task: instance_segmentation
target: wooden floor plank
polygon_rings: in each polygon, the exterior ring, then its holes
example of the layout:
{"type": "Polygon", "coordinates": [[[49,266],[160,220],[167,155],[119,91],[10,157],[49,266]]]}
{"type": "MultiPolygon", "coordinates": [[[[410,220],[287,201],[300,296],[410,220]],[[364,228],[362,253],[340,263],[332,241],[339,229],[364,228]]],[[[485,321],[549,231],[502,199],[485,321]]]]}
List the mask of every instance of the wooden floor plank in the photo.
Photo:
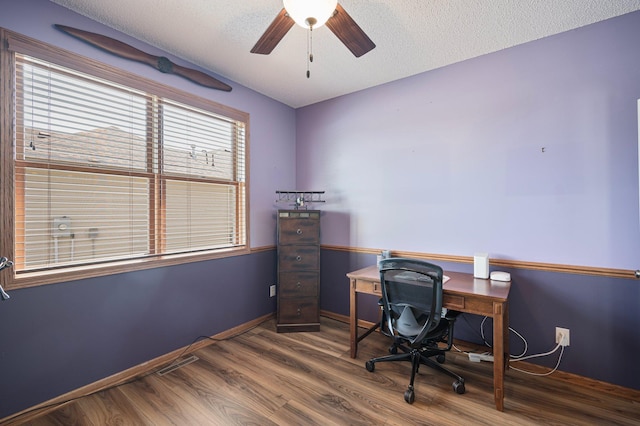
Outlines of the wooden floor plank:
{"type": "Polygon", "coordinates": [[[224,420],[233,413],[234,424],[270,424],[269,417],[286,402],[268,389],[255,382],[251,376],[245,374],[234,367],[226,368],[208,363],[204,357],[197,362],[189,365],[189,369],[182,368],[166,376],[165,380],[172,382],[178,392],[187,388],[191,397],[201,399],[205,407],[214,414],[217,420],[224,420]]]}
{"type": "MultiPolygon", "coordinates": [[[[219,357],[215,362],[223,364],[228,368],[234,368],[244,371],[246,376],[256,375],[262,380],[265,387],[272,386],[272,392],[281,394],[288,402],[295,401],[305,408],[304,414],[308,419],[321,415],[325,422],[340,422],[344,417],[343,410],[348,410],[351,419],[364,418],[364,422],[371,424],[374,419],[365,412],[363,417],[357,410],[350,406],[350,402],[324,382],[317,379],[318,371],[311,368],[305,360],[296,355],[295,351],[285,350],[275,347],[263,352],[261,357],[252,364],[241,349],[246,346],[250,346],[248,342],[233,342],[228,344],[238,356],[235,360],[229,357],[219,357]]],[[[257,342],[258,347],[269,347],[269,340],[257,342]]]]}
{"type": "Polygon", "coordinates": [[[129,385],[118,388],[130,401],[137,409],[144,421],[139,424],[152,425],[175,424],[203,424],[203,418],[198,411],[169,389],[162,380],[157,380],[153,374],[129,385]]]}
{"type": "MultiPolygon", "coordinates": [[[[640,402],[619,389],[611,392],[549,377],[535,377],[509,369],[505,379],[505,412],[496,411],[493,400],[492,363],[471,363],[465,354],[448,353],[445,365],[465,377],[466,394],[459,395],[452,391],[452,379],[425,366],[421,368],[416,380],[416,402],[410,405],[404,402],[403,395],[409,380],[410,363],[380,363],[371,374],[363,365],[368,358],[387,354],[389,339],[376,332],[361,342],[356,360],[349,357],[349,329],[347,324],[323,317],[320,332],[298,333],[276,333],[273,319],[234,338],[210,345],[195,352],[199,360],[163,376],[152,374],[137,381],[83,398],[25,424],[40,426],[72,425],[87,426],[114,424],[125,425],[213,424],[230,425],[434,425],[536,425],[545,424],[568,425],[638,425],[640,417],[640,402]]],[[[18,419],[10,425],[21,424],[18,419]]]]}

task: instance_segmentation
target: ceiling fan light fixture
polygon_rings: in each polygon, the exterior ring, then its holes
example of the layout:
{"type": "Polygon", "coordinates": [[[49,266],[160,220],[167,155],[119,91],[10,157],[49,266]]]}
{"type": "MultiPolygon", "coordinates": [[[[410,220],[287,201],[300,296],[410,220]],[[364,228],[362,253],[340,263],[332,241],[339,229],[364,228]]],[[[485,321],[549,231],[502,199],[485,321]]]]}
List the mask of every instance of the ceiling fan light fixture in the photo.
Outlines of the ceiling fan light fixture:
{"type": "Polygon", "coordinates": [[[311,27],[315,29],[320,27],[325,24],[328,19],[332,16],[337,6],[337,0],[283,0],[284,8],[292,19],[299,25],[307,29],[311,27]]]}

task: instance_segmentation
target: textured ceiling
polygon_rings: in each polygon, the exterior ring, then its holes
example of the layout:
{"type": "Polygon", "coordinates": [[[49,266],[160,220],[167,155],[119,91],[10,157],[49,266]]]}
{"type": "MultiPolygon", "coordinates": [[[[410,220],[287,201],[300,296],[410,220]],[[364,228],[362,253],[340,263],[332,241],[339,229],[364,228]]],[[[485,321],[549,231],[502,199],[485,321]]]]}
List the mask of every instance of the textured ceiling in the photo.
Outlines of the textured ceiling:
{"type": "Polygon", "coordinates": [[[355,58],[327,27],[321,27],[313,32],[314,61],[311,65],[311,78],[306,78],[307,33],[302,27],[294,26],[270,55],[252,55],[249,51],[282,8],[282,0],[51,0],[56,3],[213,72],[236,82],[293,107],[300,107],[388,82],[620,15],[640,9],[640,0],[344,0],[338,1],[378,47],[359,58],[355,58]]]}

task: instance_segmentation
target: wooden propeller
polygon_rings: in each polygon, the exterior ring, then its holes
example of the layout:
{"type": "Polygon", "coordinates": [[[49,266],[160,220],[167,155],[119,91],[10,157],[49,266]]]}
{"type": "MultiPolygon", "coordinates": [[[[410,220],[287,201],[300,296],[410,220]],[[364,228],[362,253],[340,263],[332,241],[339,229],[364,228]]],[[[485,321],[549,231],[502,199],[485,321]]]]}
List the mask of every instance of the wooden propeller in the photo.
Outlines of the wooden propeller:
{"type": "MultiPolygon", "coordinates": [[[[356,57],[360,57],[376,47],[373,42],[344,9],[340,4],[337,4],[336,10],[326,23],[327,26],[356,57]]],[[[283,8],[258,41],[251,50],[252,53],[269,55],[294,24],[293,20],[283,8]]]]}
{"type": "Polygon", "coordinates": [[[64,32],[103,50],[121,57],[150,65],[161,72],[177,75],[183,77],[200,85],[211,88],[228,92],[232,90],[231,86],[224,83],[215,78],[197,70],[188,68],[172,63],[168,58],[155,56],[142,51],[127,44],[106,36],[58,24],[54,24],[55,28],[64,32]]]}

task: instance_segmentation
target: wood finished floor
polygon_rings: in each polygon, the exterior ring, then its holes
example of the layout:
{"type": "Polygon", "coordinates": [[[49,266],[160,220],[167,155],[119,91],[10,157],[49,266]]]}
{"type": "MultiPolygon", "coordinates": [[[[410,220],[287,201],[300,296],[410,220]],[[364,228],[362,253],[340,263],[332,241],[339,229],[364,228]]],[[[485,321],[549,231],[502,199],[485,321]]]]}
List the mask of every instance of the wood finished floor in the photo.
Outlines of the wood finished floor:
{"type": "Polygon", "coordinates": [[[199,360],[163,376],[152,374],[138,381],[78,400],[26,424],[37,426],[60,425],[426,425],[640,425],[640,402],[545,377],[536,377],[510,370],[506,378],[505,412],[499,412],[494,409],[492,386],[492,365],[488,363],[471,363],[464,355],[448,354],[446,365],[462,374],[466,381],[466,393],[460,396],[452,391],[452,379],[423,366],[416,380],[416,401],[412,406],[403,401],[403,393],[408,383],[409,363],[378,364],[374,373],[367,372],[363,363],[371,357],[386,354],[389,341],[383,336],[376,333],[360,343],[358,359],[349,358],[349,325],[323,317],[321,332],[277,334],[272,320],[230,340],[216,343],[195,352],[199,360]]]}

